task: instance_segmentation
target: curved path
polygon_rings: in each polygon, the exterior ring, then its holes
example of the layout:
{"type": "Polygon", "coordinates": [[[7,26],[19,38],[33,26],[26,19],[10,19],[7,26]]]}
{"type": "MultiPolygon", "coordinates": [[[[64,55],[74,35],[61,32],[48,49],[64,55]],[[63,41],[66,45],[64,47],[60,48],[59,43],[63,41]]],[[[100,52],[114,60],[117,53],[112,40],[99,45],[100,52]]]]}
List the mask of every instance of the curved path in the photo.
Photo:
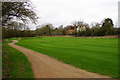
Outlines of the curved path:
{"type": "Polygon", "coordinates": [[[46,55],[42,54],[38,52],[33,51],[29,49],[19,46],[13,43],[17,43],[18,42],[17,40],[13,40],[13,42],[8,44],[10,46],[18,50],[23,53],[23,54],[27,56],[28,60],[31,62],[33,71],[35,76],[35,78],[110,78],[110,77],[102,75],[101,75],[94,73],[88,72],[84,70],[78,69],[67,64],[65,64],[57,60],[46,55]]]}

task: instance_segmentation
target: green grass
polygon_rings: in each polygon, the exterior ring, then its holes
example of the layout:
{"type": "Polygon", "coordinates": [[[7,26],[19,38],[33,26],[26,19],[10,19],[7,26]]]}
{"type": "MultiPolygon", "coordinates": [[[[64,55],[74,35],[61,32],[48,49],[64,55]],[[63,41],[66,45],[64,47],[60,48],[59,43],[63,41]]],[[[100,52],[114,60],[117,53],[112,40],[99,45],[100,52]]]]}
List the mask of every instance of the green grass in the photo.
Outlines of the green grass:
{"type": "Polygon", "coordinates": [[[10,38],[10,40],[18,40],[19,37],[15,38],[17,37],[13,38],[10,38]]]}
{"type": "Polygon", "coordinates": [[[91,39],[85,38],[72,38],[54,37],[43,37],[37,38],[33,37],[35,38],[25,38],[21,39],[19,43],[16,44],[30,49],[53,57],[67,64],[73,65],[74,66],[78,68],[84,69],[90,72],[98,73],[100,74],[107,75],[114,78],[118,78],[118,39],[109,39],[99,38],[101,39],[95,38],[97,39],[89,38],[91,39]]]}
{"type": "Polygon", "coordinates": [[[34,76],[33,72],[31,68],[31,64],[28,60],[24,54],[13,48],[9,46],[8,47],[8,42],[5,42],[2,44],[3,48],[2,53],[3,51],[2,56],[2,70],[3,68],[2,74],[3,78],[34,78],[34,76]]]}

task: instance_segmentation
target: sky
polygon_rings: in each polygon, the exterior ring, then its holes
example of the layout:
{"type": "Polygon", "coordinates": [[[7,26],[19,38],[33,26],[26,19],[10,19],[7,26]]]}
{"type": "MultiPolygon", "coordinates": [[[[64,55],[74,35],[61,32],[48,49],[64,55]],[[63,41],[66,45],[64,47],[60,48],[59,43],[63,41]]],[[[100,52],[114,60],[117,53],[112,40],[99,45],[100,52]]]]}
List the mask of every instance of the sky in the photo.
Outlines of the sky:
{"type": "MultiPolygon", "coordinates": [[[[37,14],[37,15],[39,18],[37,25],[38,25],[49,23],[53,24],[53,26],[57,27],[61,25],[67,26],[65,25],[70,25],[75,21],[83,21],[89,24],[89,25],[93,22],[99,22],[99,23],[103,21],[106,18],[111,18],[116,26],[118,19],[118,3],[120,0],[31,0],[31,1],[35,7],[34,9],[37,14]]],[[[31,29],[35,29],[36,27],[36,25],[30,24],[29,24],[31,27],[31,29]]]]}

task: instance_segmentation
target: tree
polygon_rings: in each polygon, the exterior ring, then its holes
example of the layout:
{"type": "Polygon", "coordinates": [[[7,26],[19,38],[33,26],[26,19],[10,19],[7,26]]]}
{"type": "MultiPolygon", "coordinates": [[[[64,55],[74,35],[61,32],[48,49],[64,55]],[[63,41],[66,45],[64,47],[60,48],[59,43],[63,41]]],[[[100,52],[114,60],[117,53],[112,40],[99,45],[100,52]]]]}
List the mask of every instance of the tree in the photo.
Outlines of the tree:
{"type": "Polygon", "coordinates": [[[52,34],[52,29],[53,31],[52,26],[52,24],[49,24],[45,25],[44,29],[45,27],[45,31],[46,35],[47,35],[51,36],[52,34]]]}
{"type": "Polygon", "coordinates": [[[86,27],[85,35],[87,36],[91,36],[92,33],[90,28],[88,27],[86,27]]]}
{"type": "Polygon", "coordinates": [[[2,33],[3,38],[7,38],[16,37],[20,37],[22,35],[21,32],[22,31],[24,30],[24,26],[27,26],[25,24],[19,23],[15,21],[10,23],[6,26],[2,26],[2,31],[3,35],[2,33]]]}
{"type": "Polygon", "coordinates": [[[63,29],[63,25],[61,25],[57,28],[59,29],[63,29]]]}
{"type": "Polygon", "coordinates": [[[30,2],[2,2],[2,16],[0,18],[2,17],[2,22],[3,38],[8,38],[15,37],[24,36],[24,33],[27,27],[26,28],[26,24],[30,21],[35,24],[38,18],[35,12],[34,13],[33,5],[32,7],[30,2]]]}
{"type": "Polygon", "coordinates": [[[8,32],[6,27],[2,27],[2,34],[5,34],[1,36],[3,37],[1,38],[8,38],[8,32]]]}
{"type": "Polygon", "coordinates": [[[84,21],[75,21],[77,22],[73,22],[73,23],[74,26],[85,27],[83,26],[88,27],[90,26],[88,24],[83,22],[84,21]]]}
{"type": "Polygon", "coordinates": [[[101,26],[101,24],[96,22],[94,22],[90,25],[92,26],[92,31],[91,29],[92,33],[91,35],[94,36],[104,36],[103,32],[100,31],[102,31],[101,26]]]}
{"type": "Polygon", "coordinates": [[[62,26],[64,25],[60,25],[57,29],[54,30],[55,33],[55,30],[57,34],[55,35],[65,35],[66,33],[66,29],[62,26]]]}
{"type": "Polygon", "coordinates": [[[53,31],[53,35],[59,35],[59,29],[57,28],[56,27],[53,31]]]}
{"type": "Polygon", "coordinates": [[[51,36],[53,33],[53,25],[51,24],[43,24],[45,25],[40,25],[41,27],[36,29],[36,34],[39,36],[44,35],[51,36]]]}
{"type": "Polygon", "coordinates": [[[34,24],[36,22],[38,17],[37,18],[35,11],[34,13],[33,8],[30,3],[31,2],[2,2],[2,24],[3,26],[7,26],[7,24],[11,21],[15,19],[18,20],[23,21],[25,23],[29,22],[27,21],[32,21],[34,24]]]}
{"type": "Polygon", "coordinates": [[[113,26],[114,26],[112,19],[108,18],[104,20],[103,19],[102,25],[102,29],[105,33],[105,35],[109,35],[113,34],[113,28],[114,30],[113,26]]]}

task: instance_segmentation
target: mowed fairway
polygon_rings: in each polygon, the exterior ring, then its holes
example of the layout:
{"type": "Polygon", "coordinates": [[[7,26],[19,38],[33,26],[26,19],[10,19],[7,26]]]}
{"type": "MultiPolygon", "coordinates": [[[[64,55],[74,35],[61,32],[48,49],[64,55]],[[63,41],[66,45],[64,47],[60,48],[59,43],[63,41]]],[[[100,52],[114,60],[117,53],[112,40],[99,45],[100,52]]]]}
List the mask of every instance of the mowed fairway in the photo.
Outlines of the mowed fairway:
{"type": "Polygon", "coordinates": [[[35,38],[22,38],[19,43],[16,43],[16,44],[35,51],[48,55],[61,61],[67,64],[69,64],[78,68],[80,68],[88,71],[91,72],[97,73],[110,76],[111,77],[117,78],[118,76],[118,39],[111,39],[93,38],[77,38],[53,37],[42,37],[38,38],[34,37],[35,38]]]}

